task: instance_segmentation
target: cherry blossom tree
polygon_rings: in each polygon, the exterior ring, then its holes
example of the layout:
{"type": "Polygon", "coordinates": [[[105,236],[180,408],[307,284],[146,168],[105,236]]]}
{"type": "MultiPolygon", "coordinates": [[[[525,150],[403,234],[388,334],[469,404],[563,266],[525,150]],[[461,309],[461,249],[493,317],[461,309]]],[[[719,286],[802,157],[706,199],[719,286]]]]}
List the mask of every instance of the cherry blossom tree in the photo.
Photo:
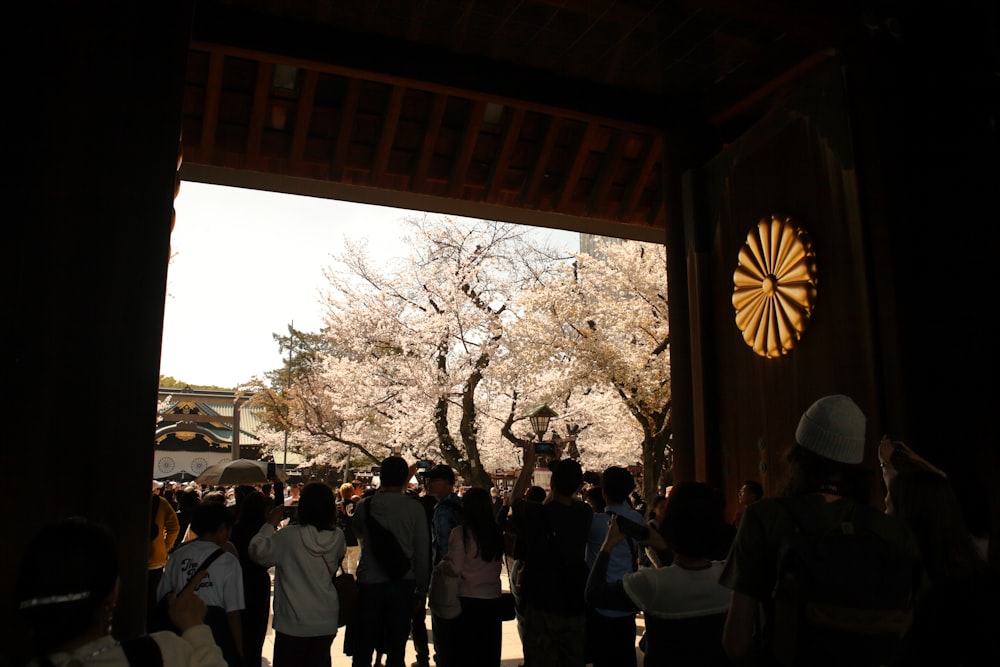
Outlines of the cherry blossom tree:
{"type": "Polygon", "coordinates": [[[412,458],[441,458],[471,484],[490,486],[483,450],[502,440],[497,436],[484,443],[482,432],[484,421],[497,430],[499,421],[488,419],[489,368],[496,355],[501,354],[506,329],[516,319],[510,305],[522,291],[546,284],[563,257],[530,241],[527,228],[499,222],[460,223],[448,218],[424,217],[408,218],[410,257],[381,268],[371,264],[364,243],[348,243],[325,273],[330,286],[326,297],[325,334],[335,342],[336,353],[323,356],[293,387],[292,420],[305,432],[325,437],[341,452],[346,445],[375,462],[396,450],[412,458]]]}
{"type": "Polygon", "coordinates": [[[671,459],[669,328],[666,291],[666,253],[663,245],[632,242],[601,243],[595,256],[580,254],[572,265],[562,265],[559,279],[524,292],[518,302],[519,318],[505,340],[511,363],[504,373],[511,389],[523,389],[522,396],[545,400],[554,407],[560,401],[567,416],[567,426],[578,429],[577,447],[614,449],[612,458],[621,457],[617,464],[627,465],[631,446],[641,454],[644,496],[648,501],[658,492],[671,459]],[[633,429],[624,429],[614,414],[602,414],[608,403],[598,400],[610,390],[631,417],[633,429]],[[542,389],[525,385],[523,378],[539,378],[547,371],[549,379],[542,389]],[[596,437],[588,443],[587,429],[604,419],[603,426],[592,431],[596,437]],[[638,436],[632,443],[624,440],[638,436]]]}

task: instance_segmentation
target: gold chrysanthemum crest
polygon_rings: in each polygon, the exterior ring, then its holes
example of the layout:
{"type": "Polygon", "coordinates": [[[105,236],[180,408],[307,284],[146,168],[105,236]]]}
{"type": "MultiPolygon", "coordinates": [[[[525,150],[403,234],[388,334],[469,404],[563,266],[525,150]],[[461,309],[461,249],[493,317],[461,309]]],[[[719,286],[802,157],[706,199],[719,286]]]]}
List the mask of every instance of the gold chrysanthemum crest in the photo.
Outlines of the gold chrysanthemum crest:
{"type": "Polygon", "coordinates": [[[815,254],[807,233],[791,217],[781,218],[773,215],[768,219],[762,219],[748,233],[746,242],[739,252],[737,266],[733,275],[734,287],[732,301],[735,311],[735,321],[746,343],[760,356],[774,358],[787,354],[805,331],[815,303],[817,282],[815,254]]]}

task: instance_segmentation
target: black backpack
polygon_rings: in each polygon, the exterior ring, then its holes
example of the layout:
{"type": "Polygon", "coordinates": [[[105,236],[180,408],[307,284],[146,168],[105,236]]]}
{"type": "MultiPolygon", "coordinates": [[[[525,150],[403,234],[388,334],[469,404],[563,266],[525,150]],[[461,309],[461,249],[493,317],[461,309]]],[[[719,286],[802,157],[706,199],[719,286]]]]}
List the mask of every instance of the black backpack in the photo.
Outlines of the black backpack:
{"type": "Polygon", "coordinates": [[[374,495],[368,499],[365,509],[365,523],[367,531],[368,542],[364,548],[370,549],[380,568],[393,580],[399,580],[409,571],[411,566],[410,559],[403,550],[394,534],[377,521],[373,515],[373,503],[374,495]]]}
{"type": "Polygon", "coordinates": [[[857,504],[846,521],[831,528],[823,519],[791,497],[778,500],[792,517],[796,529],[781,542],[776,583],[773,594],[774,616],[771,628],[771,654],[781,664],[819,666],[826,665],[886,665],[910,624],[920,566],[902,547],[883,538],[872,529],[877,511],[865,505],[857,504]]]}

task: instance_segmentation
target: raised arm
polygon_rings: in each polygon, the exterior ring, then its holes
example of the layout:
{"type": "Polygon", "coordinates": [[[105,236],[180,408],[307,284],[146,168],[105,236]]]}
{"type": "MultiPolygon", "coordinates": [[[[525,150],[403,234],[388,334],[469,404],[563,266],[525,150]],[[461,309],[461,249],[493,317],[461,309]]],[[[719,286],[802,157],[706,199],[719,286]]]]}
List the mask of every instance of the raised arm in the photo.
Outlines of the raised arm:
{"type": "Polygon", "coordinates": [[[537,460],[537,456],[531,443],[527,443],[527,445],[522,448],[524,464],[512,489],[511,494],[511,506],[517,501],[523,499],[524,495],[530,484],[537,460]]]}

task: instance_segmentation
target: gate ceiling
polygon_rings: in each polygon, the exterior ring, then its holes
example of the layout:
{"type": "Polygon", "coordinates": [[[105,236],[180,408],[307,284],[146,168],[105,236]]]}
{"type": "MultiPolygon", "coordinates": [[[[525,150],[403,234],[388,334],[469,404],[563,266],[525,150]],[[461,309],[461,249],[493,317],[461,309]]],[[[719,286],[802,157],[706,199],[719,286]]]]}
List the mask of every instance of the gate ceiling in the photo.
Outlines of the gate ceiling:
{"type": "Polygon", "coordinates": [[[677,140],[714,150],[753,121],[770,86],[832,44],[849,28],[819,0],[618,0],[200,0],[197,5],[186,74],[182,178],[276,190],[571,229],[663,241],[665,224],[664,169],[685,166],[677,140]]]}

